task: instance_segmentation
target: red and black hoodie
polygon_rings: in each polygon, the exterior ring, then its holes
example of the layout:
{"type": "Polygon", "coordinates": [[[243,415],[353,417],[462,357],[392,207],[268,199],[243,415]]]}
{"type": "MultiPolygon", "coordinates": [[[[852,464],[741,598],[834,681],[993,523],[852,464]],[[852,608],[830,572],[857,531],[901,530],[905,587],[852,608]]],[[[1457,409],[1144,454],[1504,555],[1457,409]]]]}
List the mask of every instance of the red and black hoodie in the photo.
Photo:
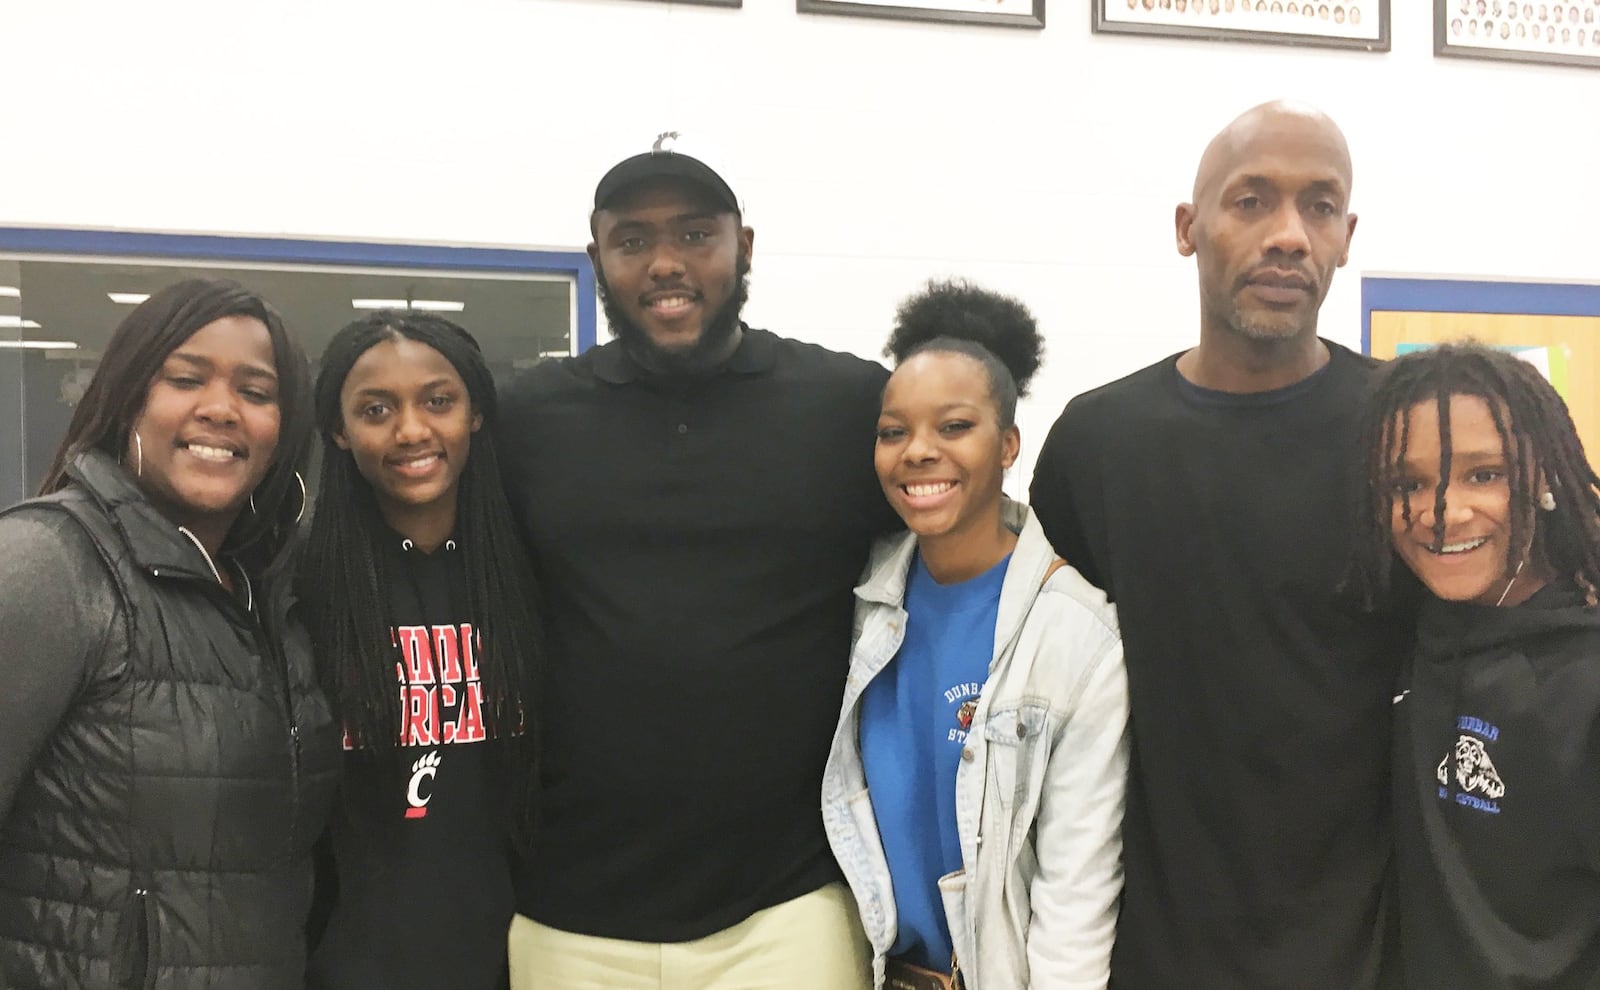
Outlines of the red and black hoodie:
{"type": "Polygon", "coordinates": [[[461,552],[453,539],[428,554],[387,531],[384,544],[394,638],[401,656],[397,679],[402,746],[376,754],[346,745],[345,795],[329,832],[335,884],[318,894],[330,916],[312,958],[309,986],[314,990],[491,990],[505,985],[506,934],[514,910],[505,795],[495,770],[501,755],[486,736],[478,660],[482,646],[476,617],[468,613],[468,583],[461,552]]]}

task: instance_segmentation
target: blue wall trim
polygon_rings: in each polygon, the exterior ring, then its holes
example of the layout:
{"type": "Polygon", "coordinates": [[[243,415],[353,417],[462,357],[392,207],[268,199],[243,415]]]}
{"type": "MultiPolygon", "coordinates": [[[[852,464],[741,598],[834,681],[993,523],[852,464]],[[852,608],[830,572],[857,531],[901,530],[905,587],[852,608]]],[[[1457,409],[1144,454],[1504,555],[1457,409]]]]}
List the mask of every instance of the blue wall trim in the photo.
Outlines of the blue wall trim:
{"type": "Polygon", "coordinates": [[[596,344],[597,312],[593,268],[586,253],[487,248],[391,244],[385,243],[67,229],[0,227],[0,253],[117,256],[265,263],[564,274],[575,278],[577,351],[581,353],[596,344]]]}
{"type": "Polygon", "coordinates": [[[1362,277],[1362,352],[1371,354],[1371,320],[1374,311],[1464,313],[1554,316],[1600,316],[1600,284],[1529,283],[1468,280],[1362,277]]]}

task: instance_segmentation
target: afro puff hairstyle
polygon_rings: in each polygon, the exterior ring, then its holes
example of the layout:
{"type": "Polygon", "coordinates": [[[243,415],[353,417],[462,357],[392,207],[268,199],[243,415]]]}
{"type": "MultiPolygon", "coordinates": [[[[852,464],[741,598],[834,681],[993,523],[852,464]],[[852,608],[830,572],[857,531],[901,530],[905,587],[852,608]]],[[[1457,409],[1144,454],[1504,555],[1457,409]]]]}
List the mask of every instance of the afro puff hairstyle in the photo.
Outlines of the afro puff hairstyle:
{"type": "Polygon", "coordinates": [[[1042,362],[1044,344],[1033,315],[1020,301],[959,279],[930,281],[925,289],[905,300],[897,310],[896,323],[883,353],[902,363],[918,354],[931,351],[965,354],[984,366],[990,378],[991,391],[1000,411],[1002,428],[1013,425],[1018,397],[1027,394],[1027,387],[1042,362]]]}

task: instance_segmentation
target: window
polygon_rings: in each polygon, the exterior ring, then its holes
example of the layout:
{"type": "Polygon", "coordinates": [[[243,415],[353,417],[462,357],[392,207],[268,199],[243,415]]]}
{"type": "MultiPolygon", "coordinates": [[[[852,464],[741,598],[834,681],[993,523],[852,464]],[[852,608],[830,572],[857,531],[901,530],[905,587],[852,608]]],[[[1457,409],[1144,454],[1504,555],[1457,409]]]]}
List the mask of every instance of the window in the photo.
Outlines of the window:
{"type": "Polygon", "coordinates": [[[577,353],[595,343],[595,303],[592,271],[586,254],[496,249],[0,228],[0,405],[15,414],[0,413],[0,505],[8,505],[35,492],[112,330],[145,295],[181,279],[198,276],[231,278],[262,294],[284,317],[314,363],[333,333],[371,308],[429,308],[467,328],[478,339],[500,384],[540,360],[577,353]]]}

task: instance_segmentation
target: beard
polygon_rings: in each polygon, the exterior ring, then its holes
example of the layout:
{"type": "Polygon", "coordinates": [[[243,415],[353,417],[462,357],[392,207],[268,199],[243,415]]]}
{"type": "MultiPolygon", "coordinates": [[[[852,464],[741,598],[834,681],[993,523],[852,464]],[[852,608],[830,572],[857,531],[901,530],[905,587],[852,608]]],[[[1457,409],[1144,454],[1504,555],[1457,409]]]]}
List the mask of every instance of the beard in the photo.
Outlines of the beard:
{"type": "Polygon", "coordinates": [[[706,322],[698,339],[691,346],[680,348],[664,348],[656,344],[646,331],[628,318],[614,297],[599,266],[595,268],[596,288],[612,334],[620,341],[633,359],[646,369],[667,376],[693,376],[711,371],[726,359],[727,344],[740,329],[742,309],[748,298],[748,281],[751,267],[747,259],[739,257],[736,270],[737,278],[734,290],[728,299],[706,322]]]}
{"type": "Polygon", "coordinates": [[[1307,328],[1308,322],[1311,328],[1315,328],[1315,312],[1308,321],[1296,314],[1248,313],[1235,306],[1227,323],[1241,336],[1257,343],[1267,343],[1293,339],[1301,335],[1307,328]]]}
{"type": "Polygon", "coordinates": [[[1315,334],[1322,300],[1321,283],[1303,269],[1299,269],[1311,284],[1311,304],[1309,310],[1275,311],[1269,308],[1246,306],[1241,301],[1241,295],[1248,289],[1249,275],[1239,277],[1226,297],[1211,299],[1212,312],[1219,317],[1218,324],[1232,330],[1236,335],[1256,344],[1273,344],[1296,339],[1307,333],[1315,334]]]}

